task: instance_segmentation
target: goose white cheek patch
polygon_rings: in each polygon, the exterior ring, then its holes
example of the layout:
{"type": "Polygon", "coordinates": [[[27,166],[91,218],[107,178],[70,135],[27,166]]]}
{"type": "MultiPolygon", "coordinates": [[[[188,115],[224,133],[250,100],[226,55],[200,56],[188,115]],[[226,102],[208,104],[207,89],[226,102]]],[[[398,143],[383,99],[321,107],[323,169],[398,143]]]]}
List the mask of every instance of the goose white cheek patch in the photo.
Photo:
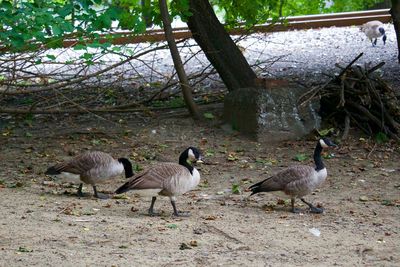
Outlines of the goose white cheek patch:
{"type": "Polygon", "coordinates": [[[321,140],[319,141],[321,145],[323,148],[327,148],[328,146],[324,141],[323,139],[319,139],[321,140]]]}
{"type": "Polygon", "coordinates": [[[194,154],[192,149],[189,149],[188,151],[188,155],[189,159],[195,159],[196,158],[194,154]]]}

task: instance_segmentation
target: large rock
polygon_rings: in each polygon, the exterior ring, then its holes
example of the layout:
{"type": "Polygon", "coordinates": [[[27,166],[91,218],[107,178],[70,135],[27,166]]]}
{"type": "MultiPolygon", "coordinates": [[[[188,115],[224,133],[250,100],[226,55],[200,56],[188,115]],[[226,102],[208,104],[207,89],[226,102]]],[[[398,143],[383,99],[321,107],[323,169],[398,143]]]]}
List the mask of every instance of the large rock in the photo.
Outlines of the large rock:
{"type": "Polygon", "coordinates": [[[275,80],[265,85],[266,88],[242,88],[231,92],[225,97],[224,110],[224,117],[227,123],[231,125],[232,129],[237,130],[247,135],[255,138],[260,142],[273,142],[277,141],[298,139],[309,133],[315,128],[319,128],[321,120],[318,114],[319,106],[319,101],[312,102],[302,107],[297,106],[298,98],[307,90],[296,84],[275,80]]]}

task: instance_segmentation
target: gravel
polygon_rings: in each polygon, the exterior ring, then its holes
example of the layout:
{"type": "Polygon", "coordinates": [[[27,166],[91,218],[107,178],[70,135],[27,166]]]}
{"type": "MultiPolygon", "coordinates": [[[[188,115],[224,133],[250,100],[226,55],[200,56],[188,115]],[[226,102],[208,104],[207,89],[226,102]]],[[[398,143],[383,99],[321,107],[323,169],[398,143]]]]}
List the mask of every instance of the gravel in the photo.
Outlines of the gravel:
{"type": "Polygon", "coordinates": [[[361,64],[369,63],[375,65],[383,61],[386,63],[381,69],[385,78],[393,82],[400,88],[399,73],[400,65],[397,60],[397,46],[396,35],[392,24],[385,24],[385,28],[388,38],[385,46],[382,39],[378,39],[377,46],[373,47],[371,43],[363,32],[359,32],[359,27],[355,26],[349,27],[335,27],[274,33],[265,35],[258,34],[253,36],[240,44],[247,49],[244,53],[249,62],[253,63],[265,60],[272,60],[280,56],[280,60],[276,62],[261,72],[261,76],[272,77],[301,79],[306,82],[314,79],[321,80],[321,73],[326,73],[331,74],[338,71],[334,64],[337,63],[343,66],[350,62],[360,53],[365,53],[356,63],[361,64]]]}

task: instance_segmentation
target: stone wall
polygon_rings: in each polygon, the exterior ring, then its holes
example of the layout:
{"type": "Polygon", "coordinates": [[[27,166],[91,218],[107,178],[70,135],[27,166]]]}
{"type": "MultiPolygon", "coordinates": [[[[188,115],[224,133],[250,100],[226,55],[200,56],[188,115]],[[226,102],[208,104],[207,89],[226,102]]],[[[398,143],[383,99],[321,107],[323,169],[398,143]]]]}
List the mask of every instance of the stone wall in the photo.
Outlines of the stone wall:
{"type": "Polygon", "coordinates": [[[298,139],[308,134],[314,129],[320,127],[321,118],[318,114],[319,106],[319,101],[315,101],[303,107],[297,106],[297,100],[307,89],[296,84],[284,82],[265,85],[266,88],[242,88],[231,92],[225,97],[224,110],[224,117],[226,122],[231,125],[232,129],[236,130],[261,142],[272,142],[298,139]]]}

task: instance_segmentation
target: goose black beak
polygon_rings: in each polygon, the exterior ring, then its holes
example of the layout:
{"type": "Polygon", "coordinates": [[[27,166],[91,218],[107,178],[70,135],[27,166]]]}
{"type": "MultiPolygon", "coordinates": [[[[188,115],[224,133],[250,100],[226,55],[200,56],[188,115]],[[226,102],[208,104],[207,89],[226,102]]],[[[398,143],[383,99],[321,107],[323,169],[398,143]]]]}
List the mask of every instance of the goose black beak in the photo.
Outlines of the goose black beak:
{"type": "Polygon", "coordinates": [[[330,147],[337,148],[338,146],[338,145],[332,142],[331,141],[330,147]]]}

